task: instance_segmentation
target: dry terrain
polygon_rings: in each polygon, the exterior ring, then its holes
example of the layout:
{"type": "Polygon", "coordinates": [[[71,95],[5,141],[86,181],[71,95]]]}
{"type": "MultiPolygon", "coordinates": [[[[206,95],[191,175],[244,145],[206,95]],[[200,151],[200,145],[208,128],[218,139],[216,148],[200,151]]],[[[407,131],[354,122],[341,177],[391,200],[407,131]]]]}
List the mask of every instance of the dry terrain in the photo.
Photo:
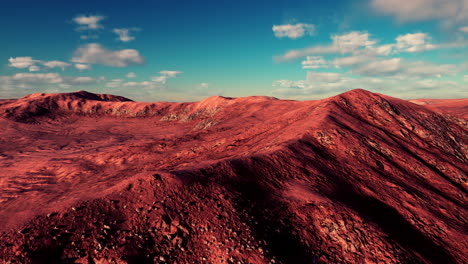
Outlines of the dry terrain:
{"type": "Polygon", "coordinates": [[[33,94],[19,99],[0,101],[0,263],[254,263],[388,263],[468,263],[467,241],[468,99],[446,100],[423,99],[407,101],[361,90],[353,90],[327,99],[312,101],[290,101],[267,97],[228,98],[212,97],[193,103],[138,103],[122,97],[81,92],[62,94],[33,94]]]}

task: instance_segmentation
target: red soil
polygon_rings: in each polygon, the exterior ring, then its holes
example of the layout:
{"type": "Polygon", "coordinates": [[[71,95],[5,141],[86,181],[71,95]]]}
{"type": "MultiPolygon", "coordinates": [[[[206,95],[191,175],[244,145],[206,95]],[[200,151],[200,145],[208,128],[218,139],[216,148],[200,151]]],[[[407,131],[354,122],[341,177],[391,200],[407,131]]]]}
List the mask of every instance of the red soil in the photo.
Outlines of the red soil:
{"type": "Polygon", "coordinates": [[[468,119],[468,99],[423,99],[411,100],[409,101],[418,104],[423,105],[430,109],[437,111],[441,111],[449,113],[453,115],[461,116],[465,119],[468,119]]]}
{"type": "Polygon", "coordinates": [[[34,94],[15,100],[0,100],[0,262],[11,263],[374,263],[467,263],[467,221],[468,123],[466,117],[467,101],[441,101],[423,100],[410,102],[362,90],[354,90],[325,100],[298,102],[265,97],[230,98],[212,97],[196,103],[138,103],[122,97],[81,92],[65,94],[34,94]]]}

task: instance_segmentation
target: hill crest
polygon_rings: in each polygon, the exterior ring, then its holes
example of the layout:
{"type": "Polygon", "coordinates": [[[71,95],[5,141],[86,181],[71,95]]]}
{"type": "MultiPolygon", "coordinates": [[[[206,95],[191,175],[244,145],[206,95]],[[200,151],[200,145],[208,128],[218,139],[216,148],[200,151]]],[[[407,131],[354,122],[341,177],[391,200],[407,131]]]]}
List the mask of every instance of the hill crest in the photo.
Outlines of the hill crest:
{"type": "Polygon", "coordinates": [[[128,101],[105,101],[87,93],[60,95],[41,95],[0,102],[0,167],[2,174],[0,181],[0,242],[0,261],[23,263],[77,262],[154,263],[277,263],[466,263],[465,241],[468,158],[468,123],[466,119],[410,102],[362,90],[354,90],[327,99],[311,101],[291,101],[262,97],[233,98],[213,97],[195,103],[143,103],[128,101]]]}

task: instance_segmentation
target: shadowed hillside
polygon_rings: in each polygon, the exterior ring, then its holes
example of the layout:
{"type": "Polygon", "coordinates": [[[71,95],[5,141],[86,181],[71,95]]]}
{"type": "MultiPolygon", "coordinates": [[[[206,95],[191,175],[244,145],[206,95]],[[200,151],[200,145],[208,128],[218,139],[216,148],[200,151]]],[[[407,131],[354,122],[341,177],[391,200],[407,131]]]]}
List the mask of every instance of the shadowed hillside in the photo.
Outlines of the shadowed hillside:
{"type": "Polygon", "coordinates": [[[454,101],[402,100],[362,90],[353,90],[327,99],[312,101],[290,101],[261,96],[241,98],[211,97],[195,103],[138,103],[123,97],[82,92],[63,94],[34,94],[15,100],[0,101],[0,211],[0,261],[16,263],[324,263],[467,263],[467,222],[468,122],[466,118],[467,99],[454,101]]]}

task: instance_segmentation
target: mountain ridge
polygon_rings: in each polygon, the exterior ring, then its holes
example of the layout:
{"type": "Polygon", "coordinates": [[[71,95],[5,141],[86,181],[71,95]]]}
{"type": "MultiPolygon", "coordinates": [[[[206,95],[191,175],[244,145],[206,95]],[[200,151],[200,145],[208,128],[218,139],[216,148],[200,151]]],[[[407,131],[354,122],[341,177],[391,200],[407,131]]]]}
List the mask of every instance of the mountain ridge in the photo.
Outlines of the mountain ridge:
{"type": "MultiPolygon", "coordinates": [[[[95,94],[83,91],[58,94],[46,94],[42,93],[27,95],[22,98],[8,100],[4,102],[0,102],[0,115],[13,120],[24,122],[37,122],[37,117],[56,115],[73,113],[78,114],[107,115],[129,117],[149,117],[157,115],[168,108],[187,105],[195,105],[195,108],[209,108],[213,109],[219,106],[224,106],[236,103],[243,103],[250,104],[266,102],[280,99],[266,96],[232,97],[212,96],[198,102],[188,103],[177,103],[163,102],[147,103],[135,102],[130,99],[124,97],[106,94],[95,94]]],[[[416,99],[407,101],[424,106],[436,111],[443,111],[454,114],[466,119],[468,112],[466,105],[467,99],[440,100],[432,99],[416,99]],[[447,106],[443,102],[449,102],[447,106]]],[[[336,100],[333,98],[353,98],[366,97],[374,94],[382,98],[392,98],[381,94],[377,94],[361,89],[354,89],[336,96],[319,100],[307,101],[302,102],[312,102],[331,100],[336,100]]]]}
{"type": "MultiPolygon", "coordinates": [[[[7,223],[0,236],[9,246],[0,247],[0,259],[42,263],[48,255],[58,263],[68,261],[134,263],[140,262],[217,263],[363,263],[464,263],[468,257],[464,251],[466,215],[465,209],[468,150],[467,121],[414,103],[362,90],[354,90],[328,99],[312,101],[287,101],[264,97],[243,98],[239,99],[214,97],[193,103],[155,103],[144,118],[126,118],[133,115],[110,115],[80,114],[66,120],[62,117],[45,115],[31,123],[5,115],[0,124],[6,128],[0,141],[0,167],[4,168],[0,189],[0,222],[7,223]]],[[[124,109],[143,109],[152,103],[112,102],[119,107],[125,104],[133,106],[124,109]]]]}

